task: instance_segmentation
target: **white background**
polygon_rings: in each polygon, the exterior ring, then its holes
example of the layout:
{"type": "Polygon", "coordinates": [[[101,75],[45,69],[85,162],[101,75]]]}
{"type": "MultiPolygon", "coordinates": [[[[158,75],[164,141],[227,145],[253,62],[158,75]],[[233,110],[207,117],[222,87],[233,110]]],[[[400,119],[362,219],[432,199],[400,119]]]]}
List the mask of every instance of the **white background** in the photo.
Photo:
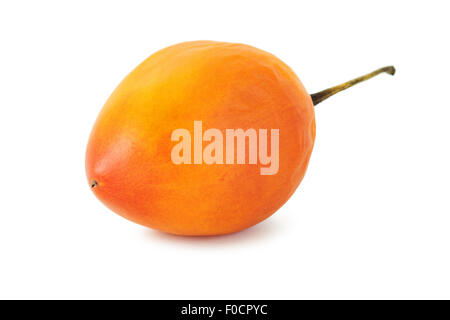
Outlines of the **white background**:
{"type": "Polygon", "coordinates": [[[448,1],[309,1],[278,1],[141,1],[2,1],[0,5],[0,198],[0,298],[274,298],[450,298],[450,169],[449,36],[448,1]],[[247,231],[227,236],[208,238],[190,238],[167,235],[131,223],[110,211],[93,196],[87,183],[84,170],[84,154],[90,130],[105,100],[125,75],[154,51],[178,42],[202,39],[247,43],[275,54],[293,68],[311,94],[383,66],[393,64],[398,69],[395,76],[382,75],[323,102],[316,109],[317,132],[316,143],[306,176],[296,193],[274,216],[247,231]]]}

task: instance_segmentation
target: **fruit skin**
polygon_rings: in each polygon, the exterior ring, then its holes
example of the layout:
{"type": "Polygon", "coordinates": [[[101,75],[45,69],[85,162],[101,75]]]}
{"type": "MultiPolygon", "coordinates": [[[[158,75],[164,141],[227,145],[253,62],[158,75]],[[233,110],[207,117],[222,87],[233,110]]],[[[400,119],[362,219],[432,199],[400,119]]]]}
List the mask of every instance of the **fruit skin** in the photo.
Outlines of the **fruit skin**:
{"type": "Polygon", "coordinates": [[[280,60],[271,54],[247,45],[209,41],[195,41],[177,44],[161,50],[148,58],[131,72],[119,85],[108,99],[97,119],[89,139],[86,157],[86,170],[89,183],[95,179],[97,184],[92,190],[105,205],[120,215],[139,224],[170,233],[181,235],[218,235],[240,231],[266,219],[284,204],[295,191],[305,174],[315,139],[315,122],[313,104],[310,96],[292,70],[280,60]],[[279,129],[279,169],[276,175],[260,175],[260,165],[192,164],[174,165],[171,160],[171,151],[176,142],[170,140],[172,131],[179,128],[187,128],[192,134],[194,120],[203,120],[203,131],[215,127],[224,133],[226,129],[279,129]]]}

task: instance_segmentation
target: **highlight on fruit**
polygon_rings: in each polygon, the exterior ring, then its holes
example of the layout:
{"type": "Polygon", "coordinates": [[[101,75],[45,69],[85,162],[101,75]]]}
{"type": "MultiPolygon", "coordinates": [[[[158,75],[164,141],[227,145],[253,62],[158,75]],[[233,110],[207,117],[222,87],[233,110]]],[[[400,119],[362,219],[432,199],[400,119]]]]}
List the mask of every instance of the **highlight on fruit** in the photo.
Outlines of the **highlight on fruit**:
{"type": "Polygon", "coordinates": [[[268,218],[288,200],[298,187],[306,171],[313,148],[316,130],[314,107],[333,95],[381,73],[395,74],[394,66],[384,67],[339,85],[310,95],[297,76],[286,64],[270,53],[242,44],[208,41],[192,41],[174,45],[156,52],[130,72],[113,92],[103,107],[92,129],[86,152],[86,171],[89,185],[96,196],[110,209],[128,220],[158,230],[178,235],[205,236],[228,234],[246,229],[268,218]]]}

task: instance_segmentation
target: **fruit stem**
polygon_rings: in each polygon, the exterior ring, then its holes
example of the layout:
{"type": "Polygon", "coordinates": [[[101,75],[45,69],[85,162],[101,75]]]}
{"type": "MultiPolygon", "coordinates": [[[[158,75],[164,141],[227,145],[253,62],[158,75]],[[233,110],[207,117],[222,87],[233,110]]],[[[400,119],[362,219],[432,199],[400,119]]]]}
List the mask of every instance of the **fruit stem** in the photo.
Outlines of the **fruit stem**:
{"type": "Polygon", "coordinates": [[[98,183],[96,180],[92,180],[91,183],[91,188],[93,188],[97,187],[98,183]]]}
{"type": "Polygon", "coordinates": [[[324,90],[313,94],[311,96],[314,106],[325,100],[331,96],[352,86],[358,83],[362,82],[371,78],[381,73],[387,73],[391,75],[395,75],[395,68],[392,66],[388,66],[381,68],[362,76],[341,84],[324,90]]]}

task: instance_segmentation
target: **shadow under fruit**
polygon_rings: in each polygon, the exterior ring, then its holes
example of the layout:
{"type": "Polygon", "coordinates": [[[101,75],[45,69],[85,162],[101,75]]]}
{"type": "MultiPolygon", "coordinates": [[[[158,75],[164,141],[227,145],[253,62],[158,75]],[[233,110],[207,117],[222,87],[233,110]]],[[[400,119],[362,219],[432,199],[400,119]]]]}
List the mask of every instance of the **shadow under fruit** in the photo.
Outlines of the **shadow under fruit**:
{"type": "Polygon", "coordinates": [[[181,235],[216,235],[236,232],[252,226],[267,218],[282,206],[294,192],[304,176],[313,147],[315,136],[314,106],[335,93],[383,72],[394,75],[394,67],[386,67],[338,86],[310,95],[292,70],[274,55],[247,45],[209,41],[193,41],[171,46],[153,54],[130,73],[112,93],[99,115],[90,136],[86,156],[86,172],[91,189],[100,200],[113,211],[136,223],[166,232],[181,235]],[[215,128],[223,132],[227,129],[279,129],[279,169],[274,175],[260,175],[261,164],[174,164],[171,160],[171,152],[175,143],[171,140],[171,133],[178,128],[191,129],[195,120],[202,120],[204,129],[215,128]]]}

